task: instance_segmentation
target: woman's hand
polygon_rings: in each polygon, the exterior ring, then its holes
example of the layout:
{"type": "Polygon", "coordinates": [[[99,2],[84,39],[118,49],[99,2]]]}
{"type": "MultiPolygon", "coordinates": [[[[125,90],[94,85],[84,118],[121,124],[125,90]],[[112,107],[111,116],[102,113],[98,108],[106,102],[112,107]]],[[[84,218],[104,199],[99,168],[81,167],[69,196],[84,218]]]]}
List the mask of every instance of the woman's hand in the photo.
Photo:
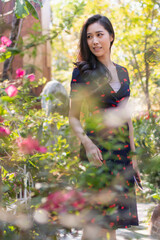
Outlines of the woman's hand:
{"type": "Polygon", "coordinates": [[[96,166],[102,166],[103,162],[102,164],[103,159],[102,155],[98,147],[90,140],[89,142],[88,142],[84,145],[86,152],[87,157],[89,161],[90,162],[94,164],[96,166]]]}
{"type": "Polygon", "coordinates": [[[140,172],[138,166],[136,156],[133,156],[132,158],[132,162],[133,168],[137,174],[138,177],[140,182],[141,182],[140,172]]]}

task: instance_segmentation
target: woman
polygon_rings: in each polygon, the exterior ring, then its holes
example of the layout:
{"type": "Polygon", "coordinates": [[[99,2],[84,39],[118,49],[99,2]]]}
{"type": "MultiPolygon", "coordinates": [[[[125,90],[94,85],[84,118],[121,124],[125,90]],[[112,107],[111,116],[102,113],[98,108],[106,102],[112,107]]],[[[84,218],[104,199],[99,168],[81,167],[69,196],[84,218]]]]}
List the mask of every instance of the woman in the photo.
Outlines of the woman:
{"type": "MultiPolygon", "coordinates": [[[[81,143],[80,157],[82,161],[89,161],[97,167],[102,167],[107,164],[108,170],[105,174],[110,174],[114,177],[122,176],[124,180],[121,185],[123,190],[112,202],[112,206],[116,207],[115,214],[112,215],[112,218],[106,214],[103,221],[99,225],[102,229],[102,235],[106,236],[108,232],[111,240],[116,239],[116,229],[121,227],[126,228],[132,225],[138,225],[138,221],[136,201],[134,187],[134,177],[133,179],[134,170],[136,171],[140,181],[140,176],[135,156],[131,157],[130,153],[135,151],[133,135],[133,126],[130,118],[121,121],[122,109],[125,109],[126,102],[130,94],[129,83],[130,83],[127,69],[111,61],[111,48],[113,44],[115,36],[111,22],[107,17],[97,14],[87,19],[82,28],[80,39],[80,52],[78,61],[73,71],[71,85],[69,120],[71,126],[76,136],[80,139],[81,143]],[[84,100],[88,107],[88,116],[86,123],[85,132],[80,121],[80,115],[82,104],[84,100]],[[120,124],[117,124],[117,119],[119,119],[120,124]],[[111,114],[112,118],[108,119],[111,114]]],[[[84,230],[83,240],[86,237],[84,230]]]]}

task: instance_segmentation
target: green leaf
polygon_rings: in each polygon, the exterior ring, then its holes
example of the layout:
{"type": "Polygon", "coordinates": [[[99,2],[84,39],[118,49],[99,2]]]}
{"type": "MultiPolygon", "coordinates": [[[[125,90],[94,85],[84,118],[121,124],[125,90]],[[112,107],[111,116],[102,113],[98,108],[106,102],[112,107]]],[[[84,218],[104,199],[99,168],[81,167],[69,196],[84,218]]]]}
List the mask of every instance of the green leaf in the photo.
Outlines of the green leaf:
{"type": "Polygon", "coordinates": [[[37,12],[35,8],[30,2],[29,0],[25,0],[25,3],[28,9],[28,10],[33,17],[39,20],[39,17],[37,12]]]}
{"type": "Polygon", "coordinates": [[[15,98],[14,97],[4,96],[0,98],[1,101],[12,102],[15,98]]]}
{"type": "Polygon", "coordinates": [[[15,13],[17,18],[24,18],[29,15],[29,12],[27,7],[25,3],[25,0],[16,0],[15,5],[15,13]]]}
{"type": "Polygon", "coordinates": [[[40,7],[43,7],[43,5],[41,1],[37,0],[31,0],[34,2],[40,5],[40,7]]]}
{"type": "Polygon", "coordinates": [[[1,117],[4,113],[4,110],[2,106],[0,106],[0,115],[1,117]]]}
{"type": "Polygon", "coordinates": [[[11,57],[11,52],[7,52],[9,51],[6,52],[0,55],[0,62],[3,62],[7,59],[11,57]]]}
{"type": "Polygon", "coordinates": [[[150,195],[155,199],[160,200],[160,194],[155,193],[155,194],[150,195]]]}
{"type": "Polygon", "coordinates": [[[22,50],[11,48],[7,48],[7,51],[4,53],[0,55],[0,62],[4,62],[4,61],[12,56],[19,54],[21,51],[22,50]]]}
{"type": "Polygon", "coordinates": [[[20,49],[12,48],[7,48],[8,52],[9,52],[13,55],[19,54],[21,51],[20,49]]]}

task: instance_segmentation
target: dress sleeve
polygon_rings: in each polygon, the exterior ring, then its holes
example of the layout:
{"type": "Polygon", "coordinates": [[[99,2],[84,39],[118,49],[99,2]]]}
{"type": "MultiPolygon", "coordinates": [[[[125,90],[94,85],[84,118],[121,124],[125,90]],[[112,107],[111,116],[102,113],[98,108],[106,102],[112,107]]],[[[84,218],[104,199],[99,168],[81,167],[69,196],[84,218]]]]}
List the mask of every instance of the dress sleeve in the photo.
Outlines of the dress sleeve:
{"type": "Polygon", "coordinates": [[[78,68],[74,68],[73,72],[72,73],[72,77],[70,87],[70,98],[74,98],[78,99],[78,98],[82,97],[83,94],[82,93],[84,87],[84,83],[80,74],[80,72],[78,68]]]}

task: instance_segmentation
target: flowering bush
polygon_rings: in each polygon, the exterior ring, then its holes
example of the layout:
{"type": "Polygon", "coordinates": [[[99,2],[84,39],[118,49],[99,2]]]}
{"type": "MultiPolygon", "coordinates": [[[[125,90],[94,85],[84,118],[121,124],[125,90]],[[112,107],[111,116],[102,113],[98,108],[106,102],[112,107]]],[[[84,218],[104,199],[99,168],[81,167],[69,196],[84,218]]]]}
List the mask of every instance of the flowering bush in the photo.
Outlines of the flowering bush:
{"type": "MultiPolygon", "coordinates": [[[[58,195],[54,194],[55,189],[64,189],[68,186],[74,186],[79,173],[77,174],[79,168],[77,164],[79,159],[69,152],[69,146],[67,138],[68,132],[68,119],[63,117],[56,113],[52,114],[48,117],[46,116],[45,111],[38,107],[36,107],[40,102],[41,97],[37,97],[30,95],[32,87],[36,87],[41,84],[45,84],[45,79],[37,80],[34,74],[26,75],[24,69],[16,69],[17,77],[16,81],[7,81],[7,80],[0,84],[0,152],[3,184],[2,205],[7,208],[11,209],[12,205],[16,206],[18,201],[15,196],[20,196],[24,199],[25,193],[28,201],[28,197],[33,210],[42,206],[43,199],[46,198],[47,200],[44,206],[50,213],[51,207],[51,200],[56,196],[59,200],[61,193],[63,202],[61,201],[60,207],[64,204],[68,211],[70,205],[70,209],[78,211],[83,207],[84,200],[80,193],[63,191],[59,191],[59,199],[58,195]],[[59,131],[59,135],[55,136],[55,142],[50,146],[45,146],[48,141],[48,139],[53,132],[49,131],[45,124],[57,124],[59,131]],[[34,182],[34,185],[31,184],[31,178],[34,182]],[[48,192],[52,192],[52,194],[48,196],[48,192]],[[51,148],[51,152],[47,150],[51,148]],[[40,185],[39,189],[36,185],[40,185]],[[65,204],[64,199],[67,199],[65,204]]],[[[21,226],[17,225],[16,220],[12,222],[13,226],[20,230],[26,225],[22,218],[22,222],[21,226]]],[[[7,234],[9,230],[7,223],[10,223],[10,217],[6,217],[6,230],[7,234]]],[[[23,212],[22,208],[16,207],[16,214],[22,214],[23,212]]],[[[29,229],[34,227],[38,222],[32,223],[29,229]]],[[[59,228],[56,224],[54,232],[59,228]]],[[[24,204],[24,212],[26,212],[24,204]]],[[[58,215],[60,212],[56,211],[58,215]]]]}

